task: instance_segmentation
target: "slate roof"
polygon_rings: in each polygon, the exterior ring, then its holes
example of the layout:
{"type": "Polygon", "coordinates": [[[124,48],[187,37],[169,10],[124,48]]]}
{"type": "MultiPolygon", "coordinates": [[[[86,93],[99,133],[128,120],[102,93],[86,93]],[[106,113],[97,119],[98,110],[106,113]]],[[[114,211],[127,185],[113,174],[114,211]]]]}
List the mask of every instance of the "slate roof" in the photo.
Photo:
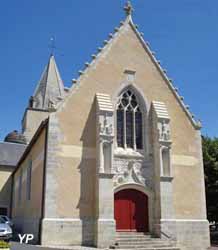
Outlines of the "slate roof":
{"type": "Polygon", "coordinates": [[[27,146],[28,145],[16,144],[17,143],[0,142],[0,166],[16,166],[20,158],[24,152],[27,146]]]}
{"type": "Polygon", "coordinates": [[[35,90],[33,97],[35,102],[34,105],[33,109],[34,108],[45,110],[49,109],[51,103],[56,105],[56,103],[64,98],[65,92],[64,85],[55,61],[54,55],[50,55],[49,61],[45,68],[40,80],[35,90]]]}

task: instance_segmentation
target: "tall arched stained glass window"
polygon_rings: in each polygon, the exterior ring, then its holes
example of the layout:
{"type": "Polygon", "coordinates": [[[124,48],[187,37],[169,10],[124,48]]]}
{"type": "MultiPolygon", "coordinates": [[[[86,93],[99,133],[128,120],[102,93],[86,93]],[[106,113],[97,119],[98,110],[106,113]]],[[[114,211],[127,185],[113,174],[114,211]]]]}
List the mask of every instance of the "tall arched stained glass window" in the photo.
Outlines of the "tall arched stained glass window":
{"type": "Polygon", "coordinates": [[[117,105],[117,143],[118,147],[126,148],[141,149],[143,148],[143,131],[142,133],[143,128],[142,123],[143,123],[142,118],[142,114],[136,97],[134,93],[130,90],[127,90],[121,94],[117,105]]]}

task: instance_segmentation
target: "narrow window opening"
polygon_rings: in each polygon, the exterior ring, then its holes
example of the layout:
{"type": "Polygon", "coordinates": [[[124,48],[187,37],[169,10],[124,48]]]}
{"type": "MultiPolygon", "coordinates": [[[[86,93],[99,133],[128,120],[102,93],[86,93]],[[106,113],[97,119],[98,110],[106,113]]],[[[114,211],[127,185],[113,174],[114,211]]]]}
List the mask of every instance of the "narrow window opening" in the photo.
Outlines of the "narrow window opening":
{"type": "Polygon", "coordinates": [[[21,169],[19,178],[19,182],[18,195],[18,203],[20,203],[22,198],[22,183],[23,175],[22,177],[23,173],[22,169],[21,169]]]}
{"type": "Polygon", "coordinates": [[[32,171],[32,162],[30,159],[29,164],[27,168],[27,175],[26,190],[26,199],[29,200],[31,199],[31,187],[32,171]]]}

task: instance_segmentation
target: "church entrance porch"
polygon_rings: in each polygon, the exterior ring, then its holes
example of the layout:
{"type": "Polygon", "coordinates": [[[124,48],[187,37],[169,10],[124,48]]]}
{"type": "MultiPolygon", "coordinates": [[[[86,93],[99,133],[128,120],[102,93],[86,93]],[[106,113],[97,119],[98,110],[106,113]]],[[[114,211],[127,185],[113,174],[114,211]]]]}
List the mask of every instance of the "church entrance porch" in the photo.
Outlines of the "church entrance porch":
{"type": "Polygon", "coordinates": [[[116,230],[119,231],[129,231],[144,232],[148,232],[149,230],[149,225],[148,227],[149,222],[148,215],[148,199],[147,195],[137,190],[133,189],[126,189],[116,192],[115,194],[114,199],[114,215],[116,223],[116,230]]]}

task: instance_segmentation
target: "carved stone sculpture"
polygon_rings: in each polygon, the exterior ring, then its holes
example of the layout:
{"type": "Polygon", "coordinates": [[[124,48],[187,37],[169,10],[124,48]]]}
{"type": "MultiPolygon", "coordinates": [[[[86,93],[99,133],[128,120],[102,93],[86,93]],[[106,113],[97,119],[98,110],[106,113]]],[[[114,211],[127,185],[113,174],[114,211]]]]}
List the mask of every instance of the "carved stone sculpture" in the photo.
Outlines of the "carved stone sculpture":
{"type": "Polygon", "coordinates": [[[152,175],[150,170],[150,166],[145,166],[143,161],[139,160],[138,160],[119,159],[115,160],[114,169],[114,174],[115,172],[114,179],[114,186],[118,186],[124,184],[133,184],[133,183],[142,185],[147,187],[152,190],[152,175]]]}
{"type": "Polygon", "coordinates": [[[110,124],[109,117],[105,116],[102,124],[100,121],[99,126],[100,134],[105,135],[112,135],[113,133],[113,126],[111,122],[110,124]]]}
{"type": "Polygon", "coordinates": [[[159,140],[165,141],[169,141],[170,139],[170,132],[169,123],[167,123],[165,122],[167,121],[163,120],[159,123],[159,140]]]}

